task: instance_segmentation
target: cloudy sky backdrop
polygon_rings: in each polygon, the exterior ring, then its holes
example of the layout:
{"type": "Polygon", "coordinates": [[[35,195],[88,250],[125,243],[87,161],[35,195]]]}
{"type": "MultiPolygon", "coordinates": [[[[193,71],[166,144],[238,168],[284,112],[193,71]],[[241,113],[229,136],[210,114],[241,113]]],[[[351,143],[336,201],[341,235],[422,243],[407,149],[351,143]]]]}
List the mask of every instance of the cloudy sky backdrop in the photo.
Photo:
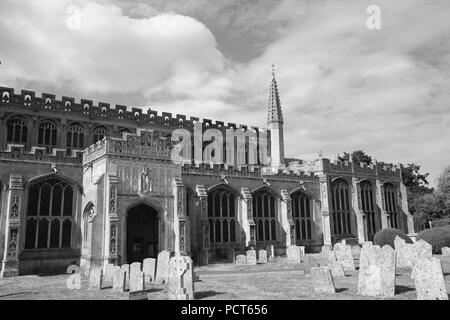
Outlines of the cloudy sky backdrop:
{"type": "Polygon", "coordinates": [[[262,127],[266,125],[266,113],[271,72],[270,65],[275,63],[285,121],[286,154],[291,157],[312,158],[322,149],[324,155],[334,159],[336,153],[362,149],[380,161],[422,164],[423,171],[431,173],[431,184],[450,160],[450,1],[446,0],[279,0],[170,0],[138,1],[1,0],[0,25],[0,85],[63,95],[131,106],[149,106],[153,109],[262,127]],[[373,4],[381,8],[381,30],[371,31],[366,28],[367,7],[373,4]],[[79,29],[73,22],[73,8],[81,9],[79,29]]]}

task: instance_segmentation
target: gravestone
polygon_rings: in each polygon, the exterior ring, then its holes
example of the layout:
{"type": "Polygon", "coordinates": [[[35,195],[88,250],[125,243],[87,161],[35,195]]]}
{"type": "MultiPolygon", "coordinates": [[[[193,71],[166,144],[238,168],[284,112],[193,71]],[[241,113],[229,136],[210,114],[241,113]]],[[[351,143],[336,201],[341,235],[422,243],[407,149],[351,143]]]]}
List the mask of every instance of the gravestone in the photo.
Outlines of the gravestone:
{"type": "Polygon", "coordinates": [[[450,256],[450,248],[448,247],[442,247],[441,250],[442,256],[450,256]]]}
{"type": "Polygon", "coordinates": [[[321,253],[326,254],[330,253],[328,252],[332,252],[332,250],[331,245],[323,245],[321,249],[321,253]]]}
{"type": "Polygon", "coordinates": [[[408,251],[409,251],[406,247],[406,243],[404,239],[403,239],[398,236],[396,236],[394,240],[394,245],[396,253],[396,263],[398,268],[402,268],[409,267],[411,266],[410,261],[410,255],[408,251]]]}
{"type": "Polygon", "coordinates": [[[170,256],[170,252],[167,250],[162,250],[158,255],[157,261],[156,278],[155,282],[160,283],[168,283],[168,269],[170,256]]]}
{"type": "Polygon", "coordinates": [[[311,274],[315,292],[320,293],[324,293],[328,294],[331,293],[335,293],[335,288],[333,278],[330,269],[327,267],[314,267],[312,268],[311,269],[311,274]]]}
{"type": "Polygon", "coordinates": [[[319,264],[316,259],[309,255],[307,255],[301,263],[296,268],[296,269],[303,270],[305,274],[307,274],[311,273],[311,269],[314,267],[319,267],[319,264]]]}
{"type": "Polygon", "coordinates": [[[116,268],[113,264],[107,264],[104,269],[104,284],[112,285],[116,268]]]}
{"type": "Polygon", "coordinates": [[[301,263],[302,259],[301,247],[294,245],[291,246],[288,246],[286,250],[287,258],[289,263],[301,263]]]}
{"type": "Polygon", "coordinates": [[[170,258],[168,270],[168,294],[169,300],[194,300],[194,281],[193,264],[191,258],[187,256],[181,256],[177,255],[171,258],[170,258]]]}
{"type": "Polygon", "coordinates": [[[438,258],[430,257],[432,258],[419,258],[413,266],[412,275],[416,290],[417,300],[448,300],[448,295],[444,278],[441,262],[438,258]]]}
{"type": "Polygon", "coordinates": [[[156,269],[156,259],[152,258],[147,258],[143,260],[143,271],[145,276],[145,280],[148,282],[153,282],[155,281],[156,269]]]}
{"type": "Polygon", "coordinates": [[[133,271],[142,271],[142,266],[140,262],[133,262],[130,266],[130,276],[133,271]]]}
{"type": "Polygon", "coordinates": [[[352,246],[351,248],[352,256],[355,257],[359,257],[361,252],[361,247],[357,245],[356,246],[352,246]]]}
{"type": "Polygon", "coordinates": [[[122,269],[118,268],[120,269],[116,269],[115,272],[113,282],[113,290],[117,292],[125,292],[126,278],[127,275],[126,270],[122,269]]]}
{"type": "Polygon", "coordinates": [[[271,261],[275,259],[275,257],[274,246],[272,245],[267,245],[266,248],[267,253],[268,261],[271,261]]]}
{"type": "Polygon", "coordinates": [[[371,260],[370,263],[374,263],[373,260],[376,255],[376,252],[378,252],[378,250],[381,250],[381,247],[377,245],[372,245],[372,243],[365,243],[362,248],[361,251],[359,263],[359,269],[360,271],[365,268],[369,266],[369,260],[371,260]]]}
{"type": "Polygon", "coordinates": [[[264,264],[268,262],[267,255],[267,251],[265,250],[259,250],[258,253],[258,263],[260,263],[264,264]]]}
{"type": "Polygon", "coordinates": [[[432,246],[425,241],[423,240],[417,240],[413,245],[413,249],[414,247],[415,254],[414,258],[417,259],[431,258],[432,256],[432,246]]]}
{"type": "Polygon", "coordinates": [[[246,252],[247,264],[250,265],[255,265],[257,264],[256,251],[254,250],[247,250],[246,252]]]}
{"type": "Polygon", "coordinates": [[[130,268],[129,264],[124,264],[120,266],[121,270],[124,270],[126,274],[126,277],[129,278],[130,272],[130,268]]]}
{"type": "Polygon", "coordinates": [[[333,262],[328,263],[328,266],[330,270],[333,277],[334,278],[346,277],[345,276],[344,270],[342,264],[336,261],[335,261],[333,262]]]}
{"type": "Polygon", "coordinates": [[[358,294],[365,296],[382,297],[393,297],[395,293],[395,271],[396,263],[395,250],[387,244],[381,248],[378,246],[370,246],[367,248],[362,250],[361,258],[365,255],[364,260],[365,262],[360,266],[358,278],[358,294]]]}
{"type": "Polygon", "coordinates": [[[236,265],[246,265],[247,263],[247,257],[244,255],[237,255],[235,261],[236,265]]]}
{"type": "Polygon", "coordinates": [[[334,246],[333,250],[335,254],[337,261],[341,263],[343,265],[344,271],[354,271],[355,267],[352,252],[350,246],[343,243],[336,243],[334,246]]]}
{"type": "Polygon", "coordinates": [[[89,276],[88,289],[91,290],[100,290],[102,286],[102,268],[99,266],[92,266],[90,269],[89,276]]]}
{"type": "Polygon", "coordinates": [[[129,289],[130,293],[135,292],[144,291],[145,287],[145,282],[144,273],[140,270],[140,263],[138,263],[139,265],[133,265],[136,263],[133,263],[130,268],[130,282],[129,289]]]}

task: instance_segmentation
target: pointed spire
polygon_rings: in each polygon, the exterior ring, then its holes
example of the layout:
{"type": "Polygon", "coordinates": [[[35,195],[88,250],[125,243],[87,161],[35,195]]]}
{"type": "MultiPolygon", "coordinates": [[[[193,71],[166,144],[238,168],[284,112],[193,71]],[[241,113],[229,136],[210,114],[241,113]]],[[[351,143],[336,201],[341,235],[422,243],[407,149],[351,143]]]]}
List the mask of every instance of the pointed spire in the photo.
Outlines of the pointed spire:
{"type": "Polygon", "coordinates": [[[275,75],[275,67],[272,63],[272,75],[273,77],[271,82],[269,99],[268,114],[268,123],[273,122],[279,122],[283,123],[283,117],[281,107],[277,83],[275,75]]]}

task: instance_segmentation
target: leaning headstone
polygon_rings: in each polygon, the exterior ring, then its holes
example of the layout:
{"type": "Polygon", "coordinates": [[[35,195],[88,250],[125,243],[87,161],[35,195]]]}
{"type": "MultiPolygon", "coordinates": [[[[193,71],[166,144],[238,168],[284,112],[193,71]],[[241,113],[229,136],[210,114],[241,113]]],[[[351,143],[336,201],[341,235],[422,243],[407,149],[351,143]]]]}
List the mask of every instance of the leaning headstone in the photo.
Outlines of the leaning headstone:
{"type": "Polygon", "coordinates": [[[432,256],[432,247],[430,244],[423,240],[417,240],[413,245],[413,246],[415,253],[415,258],[418,259],[431,258],[432,256]]]}
{"type": "Polygon", "coordinates": [[[256,265],[257,263],[256,255],[256,251],[254,250],[247,250],[246,252],[247,264],[250,265],[256,265]]]}
{"type": "Polygon", "coordinates": [[[130,268],[130,286],[129,290],[131,294],[131,292],[135,292],[144,291],[145,287],[145,282],[144,273],[138,269],[136,265],[134,268],[130,268]]]}
{"type": "Polygon", "coordinates": [[[340,262],[343,266],[345,271],[354,271],[355,267],[353,258],[350,246],[343,243],[336,243],[334,246],[333,250],[335,254],[337,261],[340,262]]]}
{"type": "Polygon", "coordinates": [[[171,258],[170,258],[168,270],[168,287],[169,285],[168,292],[169,300],[194,300],[194,281],[193,264],[191,258],[187,256],[181,256],[177,255],[171,258]]]}
{"type": "Polygon", "coordinates": [[[395,270],[396,264],[395,251],[389,245],[385,245],[382,249],[378,246],[370,246],[367,248],[362,250],[362,255],[368,255],[364,257],[366,262],[360,267],[358,278],[358,294],[365,296],[380,297],[393,297],[395,292],[395,270]]]}
{"type": "Polygon", "coordinates": [[[152,258],[147,258],[143,260],[143,271],[145,276],[145,280],[148,282],[150,282],[155,281],[156,263],[156,259],[152,258]]]}
{"type": "Polygon", "coordinates": [[[258,263],[260,263],[264,264],[268,262],[267,255],[267,251],[265,250],[259,250],[258,253],[258,263]]]}
{"type": "Polygon", "coordinates": [[[441,250],[442,256],[450,256],[450,248],[448,247],[442,247],[441,250]]]}
{"type": "Polygon", "coordinates": [[[448,300],[448,295],[444,278],[441,262],[439,259],[433,257],[429,258],[419,258],[416,262],[413,267],[412,273],[416,290],[417,300],[448,300]]]}
{"type": "Polygon", "coordinates": [[[115,267],[113,264],[107,264],[104,269],[104,284],[106,284],[111,285],[113,281],[116,268],[115,267]]]}
{"type": "Polygon", "coordinates": [[[168,283],[168,268],[169,264],[170,252],[166,250],[159,252],[157,259],[156,280],[154,280],[158,283],[168,283]]]}
{"type": "Polygon", "coordinates": [[[301,263],[302,259],[302,255],[300,246],[292,245],[287,247],[286,251],[288,262],[293,263],[301,263]]]}
{"type": "Polygon", "coordinates": [[[119,292],[125,292],[126,278],[127,274],[125,270],[118,268],[120,269],[116,269],[115,272],[113,282],[113,290],[119,292]]]}
{"type": "Polygon", "coordinates": [[[315,292],[320,293],[335,293],[335,288],[333,278],[330,269],[327,267],[315,267],[311,268],[311,274],[315,292]]]}
{"type": "Polygon", "coordinates": [[[102,268],[99,266],[92,266],[90,270],[89,275],[88,289],[91,290],[100,290],[102,287],[102,268]]]}
{"type": "Polygon", "coordinates": [[[333,277],[334,278],[346,277],[345,276],[344,270],[342,264],[336,261],[335,261],[333,262],[328,263],[328,266],[330,270],[333,277]]]}
{"type": "Polygon", "coordinates": [[[274,246],[272,245],[267,245],[266,248],[267,253],[268,261],[271,261],[275,259],[275,257],[274,246]]]}
{"type": "Polygon", "coordinates": [[[246,265],[247,263],[247,259],[246,255],[237,255],[235,260],[235,264],[238,265],[246,265]]]}

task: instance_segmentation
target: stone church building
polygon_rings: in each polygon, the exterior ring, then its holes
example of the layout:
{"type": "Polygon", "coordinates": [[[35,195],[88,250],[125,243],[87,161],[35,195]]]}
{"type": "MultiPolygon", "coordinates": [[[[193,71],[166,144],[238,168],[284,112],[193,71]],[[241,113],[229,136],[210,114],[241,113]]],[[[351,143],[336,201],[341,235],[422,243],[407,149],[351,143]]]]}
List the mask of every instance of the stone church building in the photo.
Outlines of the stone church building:
{"type": "Polygon", "coordinates": [[[251,247],[259,249],[273,244],[277,254],[283,254],[289,245],[303,245],[308,252],[318,252],[323,245],[331,245],[343,238],[358,244],[372,239],[375,232],[386,227],[400,228],[407,233],[413,232],[413,220],[407,209],[406,191],[401,179],[401,169],[377,164],[369,166],[352,163],[333,162],[320,156],[314,162],[284,157],[283,116],[275,76],[271,81],[268,110],[268,128],[264,129],[170,114],[118,105],[113,108],[104,102],[96,105],[90,100],[63,97],[58,101],[53,94],[43,94],[40,98],[31,91],[23,90],[17,94],[12,88],[0,87],[0,252],[2,277],[18,275],[63,271],[70,264],[79,264],[82,268],[109,263],[124,264],[155,256],[164,249],[190,255],[196,263],[202,264],[231,259],[233,254],[251,247]],[[242,131],[269,132],[268,154],[271,160],[270,165],[228,165],[217,163],[175,162],[171,156],[172,145],[171,134],[175,129],[184,128],[191,132],[195,124],[201,124],[203,129],[214,128],[223,132],[229,128],[242,131]]]}

